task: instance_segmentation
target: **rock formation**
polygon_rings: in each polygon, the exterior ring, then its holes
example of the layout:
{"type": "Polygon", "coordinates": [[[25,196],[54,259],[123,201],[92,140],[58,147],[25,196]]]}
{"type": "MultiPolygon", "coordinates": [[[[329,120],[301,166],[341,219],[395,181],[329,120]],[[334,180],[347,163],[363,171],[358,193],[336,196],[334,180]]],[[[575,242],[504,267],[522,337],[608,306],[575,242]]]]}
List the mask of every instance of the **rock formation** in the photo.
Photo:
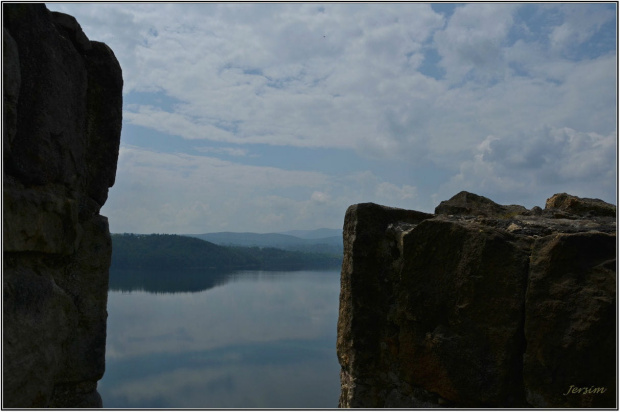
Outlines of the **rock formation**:
{"type": "Polygon", "coordinates": [[[462,192],[436,207],[435,215],[381,206],[369,203],[353,205],[347,211],[344,224],[344,259],[342,268],[337,350],[341,369],[340,407],[423,407],[525,407],[552,408],[615,407],[616,397],[616,316],[616,207],[596,199],[583,199],[565,194],[555,195],[548,200],[545,209],[500,205],[482,196],[462,192]]]}
{"type": "Polygon", "coordinates": [[[4,84],[3,183],[3,407],[101,407],[101,399],[96,390],[97,382],[103,376],[105,365],[108,272],[111,256],[111,243],[107,218],[98,214],[115,179],[120,137],[122,109],[122,72],[114,54],[105,44],[88,40],[74,17],[48,11],[43,4],[3,4],[3,80],[4,84]]]}

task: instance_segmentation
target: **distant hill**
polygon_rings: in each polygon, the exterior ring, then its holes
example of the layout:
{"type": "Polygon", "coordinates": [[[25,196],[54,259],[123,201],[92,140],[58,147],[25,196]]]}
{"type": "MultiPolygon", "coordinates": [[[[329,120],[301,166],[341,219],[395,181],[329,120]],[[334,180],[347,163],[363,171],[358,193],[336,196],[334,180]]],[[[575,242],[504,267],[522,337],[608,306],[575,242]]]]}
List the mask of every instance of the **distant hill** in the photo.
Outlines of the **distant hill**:
{"type": "Polygon", "coordinates": [[[159,269],[192,268],[226,269],[237,270],[244,269],[289,270],[338,267],[341,263],[343,255],[335,253],[312,253],[279,249],[270,247],[226,246],[217,245],[211,242],[194,237],[179,235],[155,234],[148,235],[126,234],[112,234],[113,251],[111,267],[117,269],[159,269]]]}
{"type": "Polygon", "coordinates": [[[111,267],[116,268],[141,268],[146,269],[151,268],[156,269],[180,267],[187,268],[252,268],[258,265],[258,260],[241,252],[198,239],[184,236],[160,234],[143,235],[129,234],[112,234],[112,242],[113,250],[111,267]]]}
{"type": "Polygon", "coordinates": [[[342,240],[342,229],[337,229],[319,228],[321,229],[309,230],[294,230],[283,232],[277,232],[279,233],[296,237],[298,238],[319,240],[325,238],[332,238],[337,237],[342,240]]]}
{"type": "Polygon", "coordinates": [[[305,243],[305,240],[292,236],[283,234],[275,233],[262,234],[245,232],[214,232],[216,233],[194,234],[190,234],[184,235],[197,238],[220,245],[250,246],[267,247],[273,247],[281,245],[293,244],[297,243],[301,244],[305,243]]]}
{"type": "Polygon", "coordinates": [[[208,241],[223,246],[268,247],[281,249],[291,251],[296,251],[308,253],[324,253],[342,256],[343,251],[341,231],[330,229],[320,229],[315,231],[293,231],[286,233],[268,233],[264,234],[244,232],[220,232],[200,234],[189,234],[185,235],[208,241]],[[287,233],[297,233],[301,236],[307,236],[304,238],[287,233]],[[326,237],[316,237],[324,234],[331,235],[326,237]]]}

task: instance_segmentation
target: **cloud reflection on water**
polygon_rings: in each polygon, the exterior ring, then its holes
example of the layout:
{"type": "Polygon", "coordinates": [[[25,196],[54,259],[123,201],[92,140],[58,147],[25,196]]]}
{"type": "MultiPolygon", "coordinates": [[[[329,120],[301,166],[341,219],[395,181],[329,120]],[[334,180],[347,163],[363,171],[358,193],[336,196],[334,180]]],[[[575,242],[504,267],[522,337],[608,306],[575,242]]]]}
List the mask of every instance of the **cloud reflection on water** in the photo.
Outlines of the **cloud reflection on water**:
{"type": "Polygon", "coordinates": [[[195,293],[156,294],[144,292],[110,292],[106,374],[99,387],[104,400],[104,407],[199,407],[271,408],[314,407],[336,407],[339,390],[339,370],[335,350],[339,284],[338,271],[325,272],[237,272],[218,287],[195,293]]]}

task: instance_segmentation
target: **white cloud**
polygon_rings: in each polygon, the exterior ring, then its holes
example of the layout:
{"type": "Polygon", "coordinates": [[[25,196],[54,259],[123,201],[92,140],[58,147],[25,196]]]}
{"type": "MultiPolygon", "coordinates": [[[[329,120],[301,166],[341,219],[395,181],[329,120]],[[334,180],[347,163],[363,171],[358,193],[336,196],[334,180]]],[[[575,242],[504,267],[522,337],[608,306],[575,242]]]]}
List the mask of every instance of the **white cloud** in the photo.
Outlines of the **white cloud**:
{"type": "Polygon", "coordinates": [[[412,3],[390,4],[136,4],[51,4],[76,16],[91,38],[107,42],[120,59],[125,79],[125,122],[187,139],[219,142],[226,147],[203,152],[233,156],[240,162],[263,145],[292,146],[300,148],[338,148],[341,152],[354,151],[361,163],[347,168],[347,176],[330,176],[320,172],[299,172],[253,167],[182,155],[145,165],[130,162],[119,168],[119,179],[109,198],[124,225],[145,227],[161,218],[160,229],[179,232],[161,205],[169,204],[167,211],[186,208],[183,228],[191,224],[193,213],[206,215],[203,227],[263,227],[289,224],[285,229],[307,227],[322,220],[337,228],[348,204],[369,201],[403,207],[426,204],[433,194],[446,198],[463,189],[482,190],[491,198],[512,195],[533,198],[575,188],[585,196],[613,197],[614,176],[601,171],[615,169],[615,161],[598,147],[616,145],[617,71],[615,48],[600,39],[615,17],[615,11],[600,4],[565,4],[531,5],[511,3],[458,5],[452,14],[435,13],[430,4],[412,3]],[[119,200],[134,186],[146,200],[131,204],[141,215],[133,219],[119,200]],[[135,98],[134,91],[150,91],[175,100],[167,107],[135,98]],[[553,143],[553,131],[570,130],[580,137],[564,138],[562,145],[553,143]],[[378,176],[386,167],[403,170],[392,181],[378,176]],[[432,170],[433,189],[423,186],[425,170],[432,170]],[[570,148],[573,140],[585,144],[582,155],[570,148]],[[208,211],[199,212],[198,203],[208,203],[208,211]],[[159,185],[148,183],[151,176],[159,176],[159,185]],[[414,169],[417,181],[407,181],[414,169]],[[540,163],[541,156],[550,156],[548,163],[540,163]],[[597,169],[605,178],[592,178],[597,169]],[[176,204],[177,198],[186,201],[183,207],[176,204]],[[157,190],[161,195],[148,194],[147,190],[157,190]]]}
{"type": "Polygon", "coordinates": [[[248,150],[243,148],[237,147],[195,147],[194,149],[200,152],[205,153],[224,154],[229,156],[238,157],[245,157],[249,156],[251,157],[255,157],[258,155],[251,155],[248,150]]]}
{"type": "Polygon", "coordinates": [[[105,213],[115,218],[111,221],[112,232],[131,232],[196,233],[243,225],[254,226],[253,220],[259,211],[253,209],[253,198],[266,192],[275,192],[295,187],[317,188],[325,184],[326,176],[316,172],[306,172],[286,171],[274,168],[241,165],[209,157],[159,153],[131,147],[121,147],[117,174],[122,177],[111,190],[109,199],[105,206],[105,213]]]}
{"type": "Polygon", "coordinates": [[[86,31],[90,36],[107,42],[117,53],[125,74],[125,94],[130,95],[132,91],[157,91],[181,101],[172,112],[141,105],[125,108],[126,122],[191,139],[206,139],[236,143],[246,142],[307,147],[335,147],[365,150],[382,133],[380,121],[386,109],[400,106],[402,94],[414,95],[416,90],[402,90],[402,75],[413,75],[422,58],[419,53],[422,43],[443,24],[443,17],[432,11],[429,4],[419,4],[412,8],[395,5],[326,5],[321,8],[311,5],[243,5],[225,4],[167,5],[158,10],[156,5],[121,4],[95,8],[73,7],[85,13],[78,18],[84,26],[99,25],[106,14],[110,21],[105,34],[97,30],[86,31]],[[235,123],[238,127],[234,133],[218,128],[221,123],[235,123]],[[117,22],[122,23],[121,38],[112,38],[117,22]]]}
{"type": "Polygon", "coordinates": [[[544,206],[545,199],[558,192],[565,192],[584,197],[598,197],[609,202],[614,202],[616,169],[615,164],[616,132],[605,135],[590,132],[586,133],[567,128],[545,128],[515,135],[488,136],[474,150],[470,159],[461,163],[459,172],[439,190],[440,197],[447,198],[461,189],[487,195],[494,192],[495,200],[501,203],[518,203],[531,207],[535,205],[544,206]]]}
{"type": "Polygon", "coordinates": [[[388,182],[383,182],[378,185],[376,193],[378,197],[396,199],[400,200],[413,199],[416,197],[416,188],[412,186],[408,185],[404,185],[400,187],[388,182]]]}
{"type": "Polygon", "coordinates": [[[446,76],[451,85],[460,82],[469,73],[473,70],[476,76],[496,78],[498,76],[503,76],[503,45],[513,23],[513,14],[518,6],[511,4],[467,4],[456,9],[445,30],[437,32],[434,38],[437,45],[437,49],[442,58],[441,65],[446,71],[446,76]]]}
{"type": "MultiPolygon", "coordinates": [[[[84,26],[101,26],[90,36],[110,42],[125,69],[125,94],[135,90],[159,91],[180,101],[172,112],[146,106],[126,107],[125,121],[189,139],[206,139],[223,142],[349,148],[371,156],[425,153],[426,145],[460,148],[496,131],[479,120],[488,119],[506,129],[523,120],[511,114],[516,107],[529,120],[531,111],[548,118],[561,110],[570,119],[578,111],[587,111],[589,106],[566,107],[563,93],[554,93],[554,82],[573,89],[585,80],[595,89],[608,89],[609,73],[572,76],[583,63],[564,60],[558,55],[550,56],[542,40],[527,36],[511,45],[507,42],[520,4],[468,4],[458,7],[447,23],[443,15],[433,12],[429,4],[370,5],[330,4],[322,6],[310,4],[192,4],[72,6],[85,12],[79,19],[84,26]],[[436,46],[446,73],[446,81],[437,81],[417,73],[424,48],[436,46]],[[515,79],[513,65],[528,73],[527,79],[515,79]],[[234,131],[220,125],[235,124],[234,131]],[[114,26],[100,25],[103,19],[114,26]]],[[[611,15],[583,5],[567,5],[559,9],[565,21],[550,28],[557,31],[565,25],[584,42],[608,19],[611,15]]],[[[603,64],[614,77],[615,67],[612,56],[603,64]]],[[[589,129],[572,123],[572,128],[589,129]]]]}
{"type": "Polygon", "coordinates": [[[122,176],[111,190],[109,198],[101,213],[110,217],[111,232],[160,233],[199,233],[221,231],[271,232],[296,228],[339,227],[347,207],[352,204],[367,201],[390,205],[411,206],[416,196],[416,189],[408,185],[399,186],[382,180],[369,171],[341,177],[327,175],[319,172],[287,170],[272,167],[250,166],[209,157],[155,152],[134,147],[121,146],[117,175],[122,176]]]}
{"type": "Polygon", "coordinates": [[[329,200],[329,195],[325,193],[317,191],[314,191],[311,196],[311,200],[320,203],[324,203],[329,200]]]}
{"type": "Polygon", "coordinates": [[[165,111],[151,106],[143,106],[131,105],[123,112],[124,120],[132,124],[146,127],[168,134],[180,136],[187,139],[207,139],[215,141],[227,141],[237,143],[241,141],[231,133],[210,124],[200,124],[194,119],[179,113],[165,111]]]}
{"type": "Polygon", "coordinates": [[[572,48],[587,41],[600,29],[603,24],[613,20],[615,14],[608,10],[604,10],[590,7],[586,4],[575,4],[570,7],[563,5],[559,5],[559,10],[564,19],[561,24],[554,27],[549,34],[549,39],[550,47],[553,52],[567,54],[574,58],[572,48]]]}

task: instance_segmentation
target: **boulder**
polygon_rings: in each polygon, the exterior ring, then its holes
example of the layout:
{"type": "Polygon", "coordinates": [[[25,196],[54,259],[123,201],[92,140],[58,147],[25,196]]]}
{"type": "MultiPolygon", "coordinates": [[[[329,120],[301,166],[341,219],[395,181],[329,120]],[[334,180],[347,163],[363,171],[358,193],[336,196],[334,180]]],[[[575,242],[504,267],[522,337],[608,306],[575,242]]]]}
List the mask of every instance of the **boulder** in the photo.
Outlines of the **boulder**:
{"type": "Polygon", "coordinates": [[[616,217],[616,206],[605,202],[599,199],[586,198],[582,198],[564,193],[552,195],[546,202],[545,210],[550,211],[554,211],[555,210],[578,216],[603,216],[616,217]]]}
{"type": "Polygon", "coordinates": [[[500,205],[485,197],[481,196],[465,191],[462,191],[446,201],[442,201],[435,209],[435,214],[456,215],[465,215],[506,218],[514,216],[519,214],[523,214],[528,212],[525,207],[517,205],[507,205],[509,206],[500,205]]]}

